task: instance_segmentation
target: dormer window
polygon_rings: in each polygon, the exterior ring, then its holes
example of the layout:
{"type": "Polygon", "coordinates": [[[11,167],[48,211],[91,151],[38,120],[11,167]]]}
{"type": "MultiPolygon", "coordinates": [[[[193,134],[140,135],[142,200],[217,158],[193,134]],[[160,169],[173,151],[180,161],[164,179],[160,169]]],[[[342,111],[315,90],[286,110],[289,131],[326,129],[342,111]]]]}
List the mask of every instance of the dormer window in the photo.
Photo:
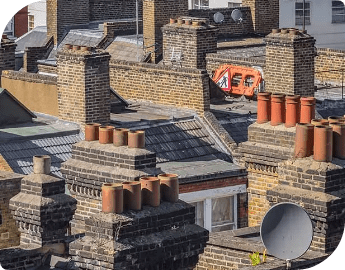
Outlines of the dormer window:
{"type": "Polygon", "coordinates": [[[345,23],[345,7],[343,2],[341,1],[332,1],[332,23],[345,23]]]}

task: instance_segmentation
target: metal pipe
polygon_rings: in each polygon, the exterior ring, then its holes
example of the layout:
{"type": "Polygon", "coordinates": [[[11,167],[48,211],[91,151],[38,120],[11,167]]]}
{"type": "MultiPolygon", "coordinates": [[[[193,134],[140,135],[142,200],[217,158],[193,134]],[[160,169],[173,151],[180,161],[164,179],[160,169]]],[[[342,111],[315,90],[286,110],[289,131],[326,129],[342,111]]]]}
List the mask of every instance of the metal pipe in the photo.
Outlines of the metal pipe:
{"type": "Polygon", "coordinates": [[[138,11],[139,13],[138,8],[138,0],[136,0],[136,34],[137,50],[137,61],[139,61],[139,24],[138,19],[139,21],[138,16],[139,16],[138,11]]]}
{"type": "Polygon", "coordinates": [[[303,0],[303,31],[305,31],[305,0],[303,0]]]}

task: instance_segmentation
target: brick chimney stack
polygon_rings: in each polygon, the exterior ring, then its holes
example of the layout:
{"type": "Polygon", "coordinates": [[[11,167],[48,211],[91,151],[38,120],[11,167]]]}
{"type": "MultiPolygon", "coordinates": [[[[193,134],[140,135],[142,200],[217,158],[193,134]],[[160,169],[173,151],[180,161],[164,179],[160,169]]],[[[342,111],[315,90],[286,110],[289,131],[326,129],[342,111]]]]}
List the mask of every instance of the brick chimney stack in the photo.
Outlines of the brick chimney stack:
{"type": "Polygon", "coordinates": [[[314,65],[315,51],[314,47],[315,39],[311,36],[295,29],[289,30],[285,29],[275,30],[265,38],[266,46],[265,90],[266,92],[279,93],[290,95],[314,96],[314,76],[315,70],[314,65]]]}
{"type": "Polygon", "coordinates": [[[185,17],[181,17],[176,21],[166,25],[162,28],[163,36],[163,59],[165,65],[187,68],[206,69],[206,62],[205,58],[207,53],[215,53],[217,50],[217,39],[218,29],[214,26],[209,25],[208,19],[185,17]]]}
{"type": "Polygon", "coordinates": [[[57,81],[58,99],[59,118],[78,123],[83,127],[87,123],[95,122],[103,124],[108,124],[110,120],[110,89],[109,66],[110,54],[102,50],[97,50],[85,47],[73,46],[75,49],[64,49],[58,52],[57,59],[57,71],[58,77],[57,81]]]}
{"type": "Polygon", "coordinates": [[[249,6],[251,10],[253,24],[255,32],[261,34],[266,34],[270,33],[272,29],[279,28],[279,0],[242,0],[242,6],[244,7],[249,6]]]}
{"type": "Polygon", "coordinates": [[[89,0],[47,0],[46,4],[47,16],[47,37],[49,38],[54,35],[54,44],[56,45],[61,42],[64,33],[65,27],[78,24],[85,24],[89,23],[89,0]]]}
{"type": "Polygon", "coordinates": [[[169,23],[170,18],[176,18],[179,16],[188,16],[188,1],[184,0],[143,0],[143,35],[144,45],[146,48],[146,52],[152,52],[151,57],[153,63],[157,63],[160,59],[162,54],[162,48],[163,38],[161,29],[164,25],[169,23]]]}
{"type": "MultiPolygon", "coordinates": [[[[7,38],[7,35],[3,35],[1,39],[0,48],[0,76],[3,70],[15,70],[15,50],[17,45],[14,41],[7,38]]],[[[0,85],[1,87],[1,82],[0,85]]]]}

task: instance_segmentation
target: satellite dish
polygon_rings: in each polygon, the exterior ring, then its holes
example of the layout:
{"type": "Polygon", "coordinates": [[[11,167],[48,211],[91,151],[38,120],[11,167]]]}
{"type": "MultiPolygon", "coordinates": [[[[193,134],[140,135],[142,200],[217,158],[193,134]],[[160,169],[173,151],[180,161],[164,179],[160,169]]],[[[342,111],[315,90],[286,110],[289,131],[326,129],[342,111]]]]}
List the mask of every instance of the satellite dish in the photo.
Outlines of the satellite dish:
{"type": "Polygon", "coordinates": [[[216,12],[213,17],[215,23],[220,23],[224,22],[224,15],[222,13],[218,12],[216,12]]]}
{"type": "Polygon", "coordinates": [[[242,12],[238,9],[234,9],[231,14],[231,18],[236,22],[242,22],[243,18],[242,12]]]}
{"type": "Polygon", "coordinates": [[[293,203],[280,203],[273,206],[265,215],[261,224],[260,231],[261,239],[269,254],[281,259],[287,260],[288,266],[290,260],[295,259],[303,255],[309,248],[312,241],[313,233],[313,227],[309,216],[303,208],[293,203]]]}

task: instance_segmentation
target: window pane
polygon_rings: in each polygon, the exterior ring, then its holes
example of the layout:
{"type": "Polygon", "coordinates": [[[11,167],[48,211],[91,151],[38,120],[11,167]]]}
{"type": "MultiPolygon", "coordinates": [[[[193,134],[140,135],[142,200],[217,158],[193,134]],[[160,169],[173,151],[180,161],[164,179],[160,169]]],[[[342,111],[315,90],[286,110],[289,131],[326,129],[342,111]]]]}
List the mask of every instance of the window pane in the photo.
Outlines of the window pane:
{"type": "Polygon", "coordinates": [[[303,9],[303,3],[296,2],[295,5],[295,9],[303,9]]]}
{"type": "Polygon", "coordinates": [[[200,225],[198,226],[204,227],[204,201],[200,201],[200,202],[189,203],[195,207],[195,224],[200,225]]]}
{"type": "Polygon", "coordinates": [[[332,1],[332,7],[344,7],[344,3],[340,1],[332,1]]]}
{"type": "Polygon", "coordinates": [[[233,196],[228,197],[218,198],[212,199],[212,226],[215,225],[219,225],[225,223],[234,222],[233,207],[233,196]]]}

